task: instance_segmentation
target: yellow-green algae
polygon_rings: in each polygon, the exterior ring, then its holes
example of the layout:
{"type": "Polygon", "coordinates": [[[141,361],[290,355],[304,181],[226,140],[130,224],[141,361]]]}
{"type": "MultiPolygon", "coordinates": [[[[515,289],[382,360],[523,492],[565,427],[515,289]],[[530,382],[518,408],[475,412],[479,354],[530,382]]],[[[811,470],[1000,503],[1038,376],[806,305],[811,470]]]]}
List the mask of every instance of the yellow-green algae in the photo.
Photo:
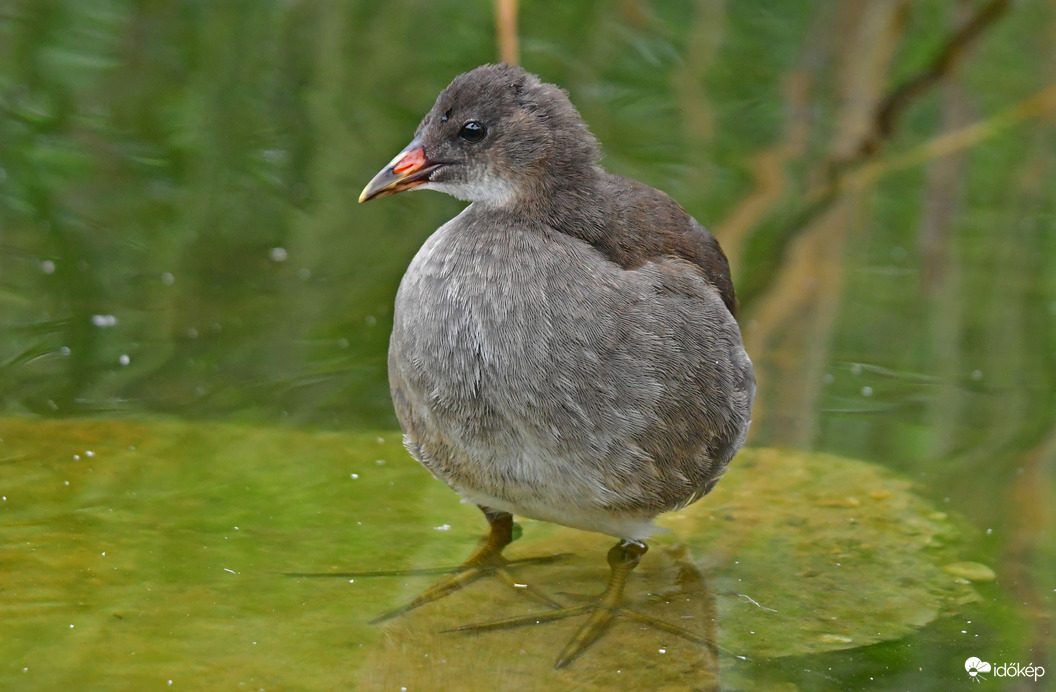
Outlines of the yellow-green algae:
{"type": "MultiPolygon", "coordinates": [[[[201,423],[4,419],[0,426],[0,550],[0,616],[6,633],[0,640],[0,686],[132,689],[172,685],[181,689],[340,689],[614,689],[708,689],[723,668],[735,668],[741,661],[856,647],[904,636],[974,597],[958,553],[958,532],[950,519],[913,493],[911,483],[872,464],[825,455],[769,449],[744,449],[711,496],[659,522],[670,531],[657,537],[628,587],[628,606],[713,640],[709,649],[623,618],[567,671],[553,671],[553,661],[581,619],[477,635],[439,633],[446,628],[533,611],[535,603],[499,583],[483,582],[379,627],[366,624],[371,617],[412,597],[436,576],[296,578],[283,573],[406,570],[459,563],[486,528],[480,515],[408,458],[395,432],[346,434],[201,423]]],[[[557,563],[519,567],[514,574],[565,602],[574,603],[602,589],[611,538],[525,520],[523,537],[507,550],[510,558],[570,552],[557,563]]]]}

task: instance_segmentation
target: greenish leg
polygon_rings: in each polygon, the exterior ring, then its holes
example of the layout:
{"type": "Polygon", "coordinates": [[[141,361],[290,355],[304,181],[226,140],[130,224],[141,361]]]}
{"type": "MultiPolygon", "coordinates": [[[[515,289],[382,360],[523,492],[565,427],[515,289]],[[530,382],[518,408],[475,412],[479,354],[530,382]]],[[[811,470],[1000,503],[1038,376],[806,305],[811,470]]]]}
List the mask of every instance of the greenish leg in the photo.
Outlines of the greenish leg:
{"type": "Polygon", "coordinates": [[[490,526],[489,534],[484,541],[468,559],[452,573],[440,579],[407,604],[382,614],[370,621],[372,625],[384,622],[451,594],[484,577],[495,577],[517,590],[525,593],[552,608],[558,609],[563,607],[535,588],[518,583],[506,568],[511,563],[501,553],[514,539],[515,524],[511,514],[481,507],[490,526]]]}

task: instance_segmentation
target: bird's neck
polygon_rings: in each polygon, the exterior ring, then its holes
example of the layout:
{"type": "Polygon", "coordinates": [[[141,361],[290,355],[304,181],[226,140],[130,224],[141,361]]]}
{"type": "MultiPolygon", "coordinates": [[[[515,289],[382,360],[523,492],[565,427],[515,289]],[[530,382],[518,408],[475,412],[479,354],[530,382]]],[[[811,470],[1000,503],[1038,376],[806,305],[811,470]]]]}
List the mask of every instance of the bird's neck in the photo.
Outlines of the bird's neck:
{"type": "Polygon", "coordinates": [[[516,193],[505,198],[501,204],[490,204],[486,202],[474,202],[478,212],[496,213],[524,220],[529,220],[551,229],[577,236],[589,241],[604,232],[604,220],[610,205],[603,183],[605,172],[598,166],[592,164],[578,169],[550,171],[545,175],[535,176],[519,185],[516,193]]]}

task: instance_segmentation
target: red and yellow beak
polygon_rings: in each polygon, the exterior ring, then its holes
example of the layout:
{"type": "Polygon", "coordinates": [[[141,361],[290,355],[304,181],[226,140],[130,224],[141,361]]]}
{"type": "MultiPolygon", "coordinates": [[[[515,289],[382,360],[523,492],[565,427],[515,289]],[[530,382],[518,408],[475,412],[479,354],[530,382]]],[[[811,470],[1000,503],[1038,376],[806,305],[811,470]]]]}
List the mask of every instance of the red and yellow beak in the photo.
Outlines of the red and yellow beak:
{"type": "Polygon", "coordinates": [[[359,203],[394,194],[427,183],[431,174],[442,165],[429,161],[419,138],[416,138],[406,147],[369,182],[359,196],[359,203]]]}

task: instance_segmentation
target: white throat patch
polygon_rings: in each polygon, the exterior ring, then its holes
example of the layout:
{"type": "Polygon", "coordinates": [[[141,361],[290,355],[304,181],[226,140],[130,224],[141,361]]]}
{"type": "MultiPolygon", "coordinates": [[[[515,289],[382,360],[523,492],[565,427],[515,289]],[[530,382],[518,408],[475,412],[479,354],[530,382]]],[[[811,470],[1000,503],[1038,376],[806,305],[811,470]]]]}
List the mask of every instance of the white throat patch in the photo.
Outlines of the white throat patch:
{"type": "Polygon", "coordinates": [[[428,182],[419,186],[420,189],[429,189],[445,193],[464,201],[481,203],[486,206],[499,207],[505,206],[515,198],[515,188],[509,183],[497,177],[491,177],[485,182],[428,182]]]}

